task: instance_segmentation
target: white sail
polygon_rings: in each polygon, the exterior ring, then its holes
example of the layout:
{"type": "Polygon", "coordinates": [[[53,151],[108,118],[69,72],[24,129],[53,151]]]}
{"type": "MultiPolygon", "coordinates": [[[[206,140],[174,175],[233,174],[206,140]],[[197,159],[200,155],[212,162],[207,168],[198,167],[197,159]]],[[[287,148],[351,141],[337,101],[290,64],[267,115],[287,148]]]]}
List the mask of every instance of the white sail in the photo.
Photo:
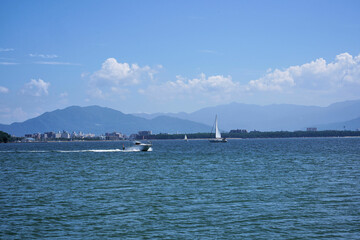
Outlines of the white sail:
{"type": "Polygon", "coordinates": [[[215,126],[215,138],[219,139],[220,137],[221,139],[221,134],[218,128],[218,122],[217,117],[216,115],[215,126]]]}
{"type": "Polygon", "coordinates": [[[188,140],[187,135],[185,135],[184,140],[187,141],[188,140]]]}
{"type": "Polygon", "coordinates": [[[216,114],[215,123],[215,138],[213,138],[209,139],[210,142],[215,143],[225,143],[227,142],[226,138],[222,138],[221,135],[220,130],[219,132],[218,123],[217,116],[216,114]]]}

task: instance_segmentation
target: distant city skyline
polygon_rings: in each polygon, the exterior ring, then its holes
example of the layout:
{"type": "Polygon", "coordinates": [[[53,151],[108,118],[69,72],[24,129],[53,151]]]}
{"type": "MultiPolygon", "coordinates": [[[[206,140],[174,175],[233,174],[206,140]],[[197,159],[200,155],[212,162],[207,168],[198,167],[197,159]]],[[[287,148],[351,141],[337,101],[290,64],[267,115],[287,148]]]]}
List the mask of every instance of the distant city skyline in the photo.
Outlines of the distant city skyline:
{"type": "Polygon", "coordinates": [[[0,123],[7,124],[35,117],[45,112],[74,105],[81,106],[98,105],[115,109],[125,113],[190,112],[206,107],[235,102],[265,105],[277,103],[324,106],[341,101],[360,99],[360,30],[359,1],[213,1],[8,1],[0,1],[0,123]]]}

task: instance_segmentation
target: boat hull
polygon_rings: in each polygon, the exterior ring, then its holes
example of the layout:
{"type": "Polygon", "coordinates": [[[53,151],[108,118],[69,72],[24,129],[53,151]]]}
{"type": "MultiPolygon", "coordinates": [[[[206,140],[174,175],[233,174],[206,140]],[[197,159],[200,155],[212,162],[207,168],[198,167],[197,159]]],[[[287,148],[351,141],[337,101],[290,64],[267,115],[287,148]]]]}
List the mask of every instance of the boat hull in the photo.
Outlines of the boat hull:
{"type": "Polygon", "coordinates": [[[136,146],[138,147],[140,151],[147,151],[151,148],[152,144],[141,144],[136,146]]]}
{"type": "Polygon", "coordinates": [[[227,141],[228,140],[224,138],[218,139],[214,138],[216,139],[209,139],[209,142],[214,143],[226,143],[227,141]]]}
{"type": "Polygon", "coordinates": [[[134,147],[140,151],[148,151],[152,146],[152,144],[150,143],[143,143],[139,141],[136,141],[134,147]]]}

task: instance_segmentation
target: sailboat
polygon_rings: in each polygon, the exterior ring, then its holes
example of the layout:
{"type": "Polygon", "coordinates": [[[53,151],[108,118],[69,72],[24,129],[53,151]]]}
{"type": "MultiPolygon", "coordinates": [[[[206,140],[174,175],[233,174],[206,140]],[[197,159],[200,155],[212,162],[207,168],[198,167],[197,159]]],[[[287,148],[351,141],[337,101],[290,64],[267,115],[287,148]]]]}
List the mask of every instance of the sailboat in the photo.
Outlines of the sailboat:
{"type": "Polygon", "coordinates": [[[184,139],[187,143],[188,139],[186,133],[184,139]]]}
{"type": "Polygon", "coordinates": [[[219,142],[223,143],[227,142],[226,138],[222,138],[221,135],[221,134],[218,128],[218,123],[217,116],[216,114],[215,123],[215,138],[213,138],[209,139],[210,142],[217,143],[221,143],[219,142]]]}

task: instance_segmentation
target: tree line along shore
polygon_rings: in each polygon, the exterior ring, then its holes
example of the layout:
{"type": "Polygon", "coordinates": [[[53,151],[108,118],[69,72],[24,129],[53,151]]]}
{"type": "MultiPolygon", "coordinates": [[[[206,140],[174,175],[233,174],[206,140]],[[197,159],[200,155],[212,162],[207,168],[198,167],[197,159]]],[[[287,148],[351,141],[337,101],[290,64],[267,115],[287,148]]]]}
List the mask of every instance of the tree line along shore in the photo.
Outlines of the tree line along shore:
{"type": "MultiPolygon", "coordinates": [[[[239,133],[221,133],[222,137],[227,138],[238,138],[242,139],[255,138],[295,138],[318,137],[360,137],[360,131],[345,131],[329,130],[324,131],[296,131],[292,132],[288,131],[271,131],[267,132],[255,131],[239,133]]],[[[152,134],[154,135],[149,135],[144,138],[149,140],[156,139],[184,139],[184,134],[152,134]]],[[[189,133],[191,134],[186,134],[188,139],[205,139],[212,138],[214,134],[206,133],[189,133]]]]}
{"type": "MultiPolygon", "coordinates": [[[[347,130],[343,131],[333,130],[327,130],[325,131],[292,131],[294,132],[286,131],[270,131],[266,132],[256,131],[237,133],[222,133],[222,137],[229,138],[249,139],[254,138],[297,138],[320,137],[360,137],[360,131],[353,131],[347,130]]],[[[180,139],[184,139],[185,134],[173,134],[161,133],[159,134],[153,134],[137,138],[137,140],[143,140],[180,139]]],[[[0,143],[17,142],[21,140],[21,138],[10,136],[7,132],[0,131],[0,143]]],[[[188,139],[207,139],[213,137],[211,133],[190,133],[186,134],[188,139]]],[[[71,139],[59,139],[59,141],[71,141],[71,139]]],[[[90,140],[101,140],[96,138],[90,140]]]]}

